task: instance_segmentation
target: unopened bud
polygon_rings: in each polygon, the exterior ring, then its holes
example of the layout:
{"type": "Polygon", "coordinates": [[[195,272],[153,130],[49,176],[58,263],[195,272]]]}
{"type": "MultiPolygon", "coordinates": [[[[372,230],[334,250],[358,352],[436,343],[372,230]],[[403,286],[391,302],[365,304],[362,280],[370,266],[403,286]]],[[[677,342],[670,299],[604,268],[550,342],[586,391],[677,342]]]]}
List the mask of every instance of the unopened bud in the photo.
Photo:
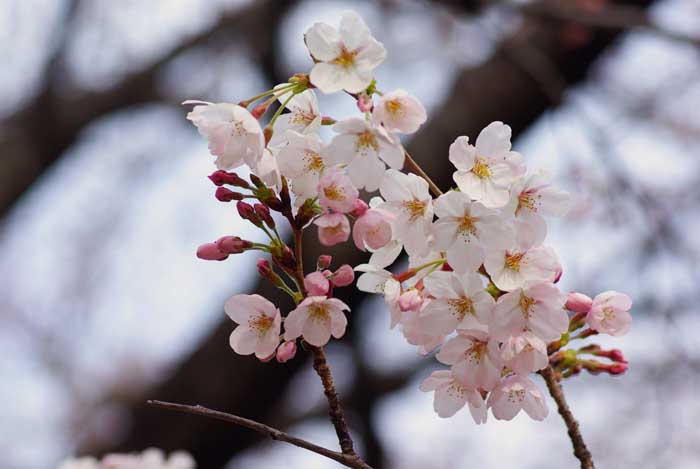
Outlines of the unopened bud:
{"type": "Polygon", "coordinates": [[[215,243],[221,251],[230,254],[239,254],[252,247],[252,243],[250,241],[244,240],[236,236],[225,236],[218,239],[215,243]]]}
{"type": "Polygon", "coordinates": [[[352,211],[351,214],[356,217],[359,217],[366,213],[369,207],[368,206],[364,201],[358,198],[356,200],[352,211]]]}
{"type": "Polygon", "coordinates": [[[284,343],[278,347],[276,354],[276,358],[279,363],[285,363],[290,360],[296,355],[297,350],[296,341],[290,341],[284,343]]]}
{"type": "Polygon", "coordinates": [[[249,176],[251,180],[252,183],[258,188],[262,188],[266,187],[263,181],[256,175],[251,173],[249,176]]]}
{"type": "Polygon", "coordinates": [[[617,375],[622,374],[627,371],[628,367],[628,364],[624,362],[619,362],[621,363],[615,363],[607,367],[607,371],[612,375],[617,375]]]}
{"type": "Polygon", "coordinates": [[[304,279],[304,286],[308,294],[312,296],[324,296],[328,294],[330,288],[330,284],[324,273],[319,271],[315,271],[307,275],[304,279]]]}
{"type": "Polygon", "coordinates": [[[269,278],[272,273],[272,268],[269,262],[265,259],[262,258],[257,261],[256,266],[257,269],[260,276],[264,278],[269,278]]]}
{"type": "Polygon", "coordinates": [[[232,191],[227,188],[223,187],[217,187],[215,192],[215,196],[219,201],[224,202],[229,202],[235,200],[242,200],[244,197],[244,195],[240,193],[232,191]]]}
{"type": "Polygon", "coordinates": [[[339,267],[333,274],[330,280],[332,284],[336,287],[343,287],[352,284],[354,277],[354,271],[352,267],[348,264],[344,264],[339,267]]]}
{"type": "Polygon", "coordinates": [[[401,294],[398,301],[401,311],[417,311],[421,306],[423,302],[423,295],[419,290],[415,289],[411,289],[401,294]]]}
{"type": "Polygon", "coordinates": [[[266,101],[266,102],[256,105],[251,112],[251,114],[255,119],[259,119],[262,115],[264,115],[268,108],[270,103],[266,101]]]}
{"type": "Polygon", "coordinates": [[[296,258],[293,251],[289,247],[285,245],[282,250],[282,255],[280,260],[280,264],[284,267],[290,269],[296,269],[296,258]]]}
{"type": "Polygon", "coordinates": [[[220,261],[225,260],[228,256],[227,252],[222,252],[218,245],[214,243],[206,243],[198,247],[196,254],[198,258],[205,260],[213,260],[220,261]]]}
{"type": "Polygon", "coordinates": [[[253,206],[243,201],[239,201],[236,205],[239,214],[243,219],[248,220],[256,226],[261,228],[262,222],[256,213],[253,206]]]}
{"type": "Polygon", "coordinates": [[[578,292],[570,292],[567,296],[567,300],[565,306],[565,308],[573,312],[582,313],[588,313],[592,305],[592,299],[586,295],[578,292]]]}
{"type": "Polygon", "coordinates": [[[357,96],[357,106],[361,112],[371,112],[373,108],[373,102],[372,98],[363,92],[357,96]]]}
{"type": "Polygon", "coordinates": [[[254,206],[255,213],[269,228],[274,229],[275,227],[275,223],[270,214],[270,211],[268,207],[257,202],[254,206]]]}
{"type": "Polygon", "coordinates": [[[329,255],[322,255],[318,257],[317,266],[317,270],[322,270],[327,268],[331,265],[332,259],[333,258],[329,255]]]}
{"type": "Polygon", "coordinates": [[[209,178],[215,185],[220,186],[225,184],[230,185],[236,186],[244,188],[249,188],[250,186],[247,181],[241,178],[235,173],[230,173],[223,170],[218,170],[208,176],[209,178]]]}

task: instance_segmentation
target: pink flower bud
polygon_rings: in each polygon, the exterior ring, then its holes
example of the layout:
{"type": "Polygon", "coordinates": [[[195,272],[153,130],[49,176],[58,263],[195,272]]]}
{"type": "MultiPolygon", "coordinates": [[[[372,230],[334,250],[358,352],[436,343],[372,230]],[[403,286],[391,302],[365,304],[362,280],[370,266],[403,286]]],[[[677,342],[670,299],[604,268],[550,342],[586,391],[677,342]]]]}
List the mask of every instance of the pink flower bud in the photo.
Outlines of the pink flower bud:
{"type": "Polygon", "coordinates": [[[348,264],[344,264],[339,267],[332,276],[330,280],[334,287],[342,287],[350,285],[354,280],[354,271],[352,267],[348,264]]]}
{"type": "Polygon", "coordinates": [[[304,286],[310,296],[325,296],[328,292],[330,288],[330,284],[328,279],[326,277],[322,272],[317,271],[309,274],[305,277],[304,282],[304,286]]]}
{"type": "Polygon", "coordinates": [[[224,260],[228,257],[227,253],[222,251],[217,244],[213,243],[205,243],[198,247],[196,254],[198,258],[205,260],[215,260],[220,261],[224,260]]]}
{"type": "Polygon", "coordinates": [[[220,186],[226,184],[245,188],[249,188],[250,186],[246,181],[239,177],[236,173],[232,173],[221,170],[217,170],[208,177],[215,185],[220,186]]]}
{"type": "Polygon", "coordinates": [[[243,201],[239,201],[236,205],[238,212],[242,219],[248,220],[256,226],[260,227],[262,226],[262,222],[256,213],[253,206],[243,201]]]}
{"type": "Polygon", "coordinates": [[[592,299],[586,295],[578,292],[570,292],[567,296],[567,300],[565,306],[565,308],[573,312],[582,313],[587,313],[590,309],[592,305],[592,299]]]}
{"type": "Polygon", "coordinates": [[[363,92],[363,93],[359,94],[357,98],[357,105],[360,111],[364,113],[365,112],[371,112],[373,108],[373,102],[372,98],[363,92]]]}
{"type": "Polygon", "coordinates": [[[291,269],[296,269],[296,258],[293,251],[289,247],[285,245],[282,250],[282,256],[279,260],[282,266],[291,269]]]}
{"type": "Polygon", "coordinates": [[[262,115],[264,115],[267,110],[269,106],[269,102],[265,102],[255,106],[251,112],[251,114],[255,119],[259,119],[262,115]]]}
{"type": "Polygon", "coordinates": [[[268,227],[273,228],[275,227],[275,223],[270,214],[270,209],[266,206],[257,202],[254,206],[255,213],[268,227]]]}
{"type": "Polygon", "coordinates": [[[262,278],[269,278],[272,273],[272,269],[270,263],[265,259],[262,258],[257,261],[256,265],[258,272],[262,278]]]}
{"type": "Polygon", "coordinates": [[[368,205],[363,200],[358,198],[355,202],[355,204],[351,214],[356,217],[359,217],[365,214],[365,213],[368,209],[368,205]]]}
{"type": "Polygon", "coordinates": [[[419,290],[415,289],[411,289],[401,294],[398,301],[401,311],[417,311],[421,306],[423,302],[423,295],[419,290]]]}
{"type": "Polygon", "coordinates": [[[623,354],[621,350],[617,349],[613,349],[609,351],[608,357],[612,360],[616,362],[627,363],[627,360],[625,359],[623,354]]]}
{"type": "Polygon", "coordinates": [[[628,367],[628,365],[625,361],[620,363],[615,363],[607,367],[607,371],[612,375],[618,375],[623,373],[627,371],[628,367]]]}
{"type": "Polygon", "coordinates": [[[232,191],[230,189],[223,187],[218,187],[215,192],[216,199],[222,202],[229,202],[233,200],[241,200],[244,196],[240,193],[232,191]]]}
{"type": "Polygon", "coordinates": [[[276,358],[279,363],[285,363],[290,360],[295,356],[297,350],[296,341],[288,341],[279,346],[276,353],[276,358]]]}
{"type": "Polygon", "coordinates": [[[222,252],[230,254],[239,254],[252,247],[252,243],[250,241],[244,240],[236,236],[225,236],[218,239],[215,243],[222,252]]]}
{"type": "Polygon", "coordinates": [[[350,235],[350,225],[346,216],[341,213],[334,213],[320,216],[313,222],[318,228],[318,233],[319,241],[325,246],[332,246],[339,243],[347,241],[350,235]]]}
{"type": "Polygon", "coordinates": [[[363,251],[368,247],[371,249],[376,250],[386,245],[392,239],[392,232],[390,223],[385,213],[378,210],[370,209],[356,220],[353,229],[353,240],[357,248],[363,251]]]}
{"type": "Polygon", "coordinates": [[[322,255],[318,257],[317,266],[317,270],[321,270],[325,269],[329,267],[332,261],[332,257],[329,255],[322,255]]]}

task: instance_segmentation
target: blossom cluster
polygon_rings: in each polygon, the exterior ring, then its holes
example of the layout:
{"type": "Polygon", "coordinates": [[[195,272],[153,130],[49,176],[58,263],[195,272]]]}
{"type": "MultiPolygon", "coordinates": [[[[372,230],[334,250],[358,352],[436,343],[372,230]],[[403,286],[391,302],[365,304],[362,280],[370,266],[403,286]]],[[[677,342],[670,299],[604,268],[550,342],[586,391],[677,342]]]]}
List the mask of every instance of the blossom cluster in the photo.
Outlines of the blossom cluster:
{"type": "Polygon", "coordinates": [[[226,302],[225,311],[238,326],[231,335],[231,346],[238,354],[254,354],[261,360],[287,361],[295,356],[298,338],[316,348],[344,335],[349,307],[334,296],[334,288],[348,286],[354,281],[353,267],[346,265],[330,270],[331,256],[320,256],[316,271],[303,275],[299,251],[286,245],[277,232],[274,211],[286,218],[296,236],[313,225],[324,247],[351,241],[358,250],[372,254],[367,263],[356,265],[358,290],[382,295],[389,311],[391,328],[398,326],[407,341],[424,354],[436,352],[436,360],[447,367],[434,372],[420,384],[423,391],[435,393],[434,406],[439,417],[450,417],[467,404],[476,423],[485,422],[489,407],[495,418],[510,420],[521,410],[538,421],[548,414],[543,393],[530,376],[550,365],[563,377],[585,370],[617,374],[627,368],[621,353],[590,345],[577,350],[562,350],[569,342],[601,333],[620,335],[629,329],[631,301],[625,294],[609,291],[591,299],[579,293],[563,294],[557,286],[563,270],[555,250],[545,243],[547,231],[546,218],[565,216],[570,203],[569,195],[551,184],[548,172],[528,170],[524,157],[512,149],[510,127],[501,122],[490,123],[472,143],[466,135],[457,137],[444,161],[454,166],[454,187],[443,194],[421,173],[402,145],[398,134],[414,134],[426,120],[426,110],[417,98],[403,89],[382,93],[372,75],[387,53],[357,14],[345,11],[337,28],[316,22],[304,35],[314,65],[309,74],[298,74],[273,89],[238,104],[187,101],[196,105],[187,116],[207,139],[218,170],[209,177],[217,185],[216,199],[236,203],[239,215],[268,234],[270,244],[254,243],[230,235],[199,247],[199,258],[222,261],[231,255],[254,249],[270,255],[273,263],[260,259],[257,272],[293,298],[297,306],[285,316],[275,304],[260,295],[236,295],[226,302]],[[321,114],[315,89],[325,93],[344,92],[356,101],[360,115],[339,120],[321,114]],[[318,135],[322,125],[332,125],[335,136],[327,143],[318,135]],[[251,170],[251,184],[231,171],[245,165],[251,170]],[[264,128],[259,121],[276,101],[280,105],[264,128]],[[390,271],[404,251],[408,259],[408,269],[390,271]],[[613,363],[607,364],[580,356],[606,357],[613,363]],[[360,198],[361,190],[370,195],[368,203],[360,198]],[[243,199],[257,199],[252,206],[243,199]]]}
{"type": "Polygon", "coordinates": [[[126,454],[109,454],[105,456],[100,460],[90,457],[71,458],[58,465],[58,469],[195,469],[196,465],[193,459],[189,453],[182,451],[173,452],[167,457],[161,449],[151,448],[140,453],[126,454]]]}

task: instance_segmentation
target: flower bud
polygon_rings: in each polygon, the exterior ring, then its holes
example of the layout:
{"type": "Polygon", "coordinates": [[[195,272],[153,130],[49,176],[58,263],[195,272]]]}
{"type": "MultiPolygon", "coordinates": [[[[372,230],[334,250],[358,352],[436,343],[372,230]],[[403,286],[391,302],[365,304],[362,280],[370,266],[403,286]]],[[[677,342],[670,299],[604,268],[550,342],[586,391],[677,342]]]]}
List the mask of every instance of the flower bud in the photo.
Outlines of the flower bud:
{"type": "Polygon", "coordinates": [[[615,363],[607,367],[607,371],[612,375],[617,375],[622,374],[627,371],[628,367],[628,365],[625,361],[620,363],[615,363]]]}
{"type": "Polygon", "coordinates": [[[347,264],[343,264],[335,271],[330,279],[333,286],[338,287],[343,287],[352,284],[354,277],[354,271],[352,267],[347,264]]]}
{"type": "Polygon", "coordinates": [[[268,278],[271,276],[272,272],[272,268],[269,262],[265,259],[262,258],[257,261],[256,265],[259,275],[264,278],[268,278]]]}
{"type": "Polygon", "coordinates": [[[565,308],[573,312],[582,313],[587,313],[590,309],[592,305],[592,299],[586,295],[578,292],[570,292],[567,296],[567,300],[565,306],[565,308]]]}
{"type": "Polygon", "coordinates": [[[290,360],[295,356],[297,350],[296,341],[288,341],[279,346],[276,353],[276,358],[279,363],[285,363],[290,360]]]}
{"type": "Polygon", "coordinates": [[[312,296],[326,296],[330,288],[330,284],[323,272],[316,271],[309,274],[304,278],[304,286],[308,294],[312,296]]]}
{"type": "Polygon", "coordinates": [[[266,206],[257,202],[254,206],[255,213],[269,228],[274,229],[275,227],[275,223],[270,214],[270,209],[266,206]]]}
{"type": "Polygon", "coordinates": [[[322,255],[318,257],[317,266],[317,270],[321,270],[325,269],[329,267],[332,261],[332,257],[329,255],[322,255]]]}
{"type": "Polygon", "coordinates": [[[220,261],[224,260],[229,256],[226,252],[221,251],[217,244],[213,243],[206,243],[198,247],[196,254],[198,258],[205,260],[215,260],[220,261]]]}
{"type": "Polygon", "coordinates": [[[401,294],[398,301],[401,311],[417,311],[421,306],[423,302],[423,295],[419,290],[415,289],[411,289],[401,294]]]}
{"type": "Polygon", "coordinates": [[[239,201],[236,206],[239,214],[243,219],[248,220],[256,226],[258,227],[262,227],[262,222],[256,213],[254,207],[247,203],[243,201],[239,201]]]}
{"type": "Polygon", "coordinates": [[[239,254],[252,247],[252,243],[250,241],[244,240],[236,236],[225,236],[218,239],[215,243],[222,252],[230,254],[239,254]]]}
{"type": "Polygon", "coordinates": [[[232,173],[222,170],[218,170],[207,177],[217,186],[221,186],[225,184],[230,185],[236,186],[244,188],[249,188],[250,186],[246,181],[239,177],[236,173],[232,173]]]}
{"type": "Polygon", "coordinates": [[[258,119],[263,115],[264,115],[268,108],[270,104],[271,103],[267,101],[257,105],[253,108],[251,112],[252,116],[256,119],[258,119]]]}
{"type": "Polygon", "coordinates": [[[215,196],[219,201],[224,202],[229,202],[233,200],[239,200],[239,201],[243,199],[244,195],[240,193],[232,191],[230,189],[223,187],[217,187],[215,192],[215,196]]]}
{"type": "Polygon", "coordinates": [[[609,351],[608,356],[610,359],[616,362],[627,363],[627,360],[625,359],[623,354],[621,350],[617,349],[613,349],[609,351]]]}
{"type": "Polygon", "coordinates": [[[369,207],[368,207],[367,203],[362,200],[358,198],[355,202],[353,209],[351,212],[352,216],[359,217],[365,214],[369,207]]]}
{"type": "Polygon", "coordinates": [[[357,96],[357,106],[361,112],[371,112],[373,108],[373,102],[372,98],[363,92],[357,96]]]}
{"type": "Polygon", "coordinates": [[[279,259],[280,264],[284,267],[292,270],[296,268],[296,258],[292,249],[285,245],[282,250],[282,255],[280,261],[279,259]]]}

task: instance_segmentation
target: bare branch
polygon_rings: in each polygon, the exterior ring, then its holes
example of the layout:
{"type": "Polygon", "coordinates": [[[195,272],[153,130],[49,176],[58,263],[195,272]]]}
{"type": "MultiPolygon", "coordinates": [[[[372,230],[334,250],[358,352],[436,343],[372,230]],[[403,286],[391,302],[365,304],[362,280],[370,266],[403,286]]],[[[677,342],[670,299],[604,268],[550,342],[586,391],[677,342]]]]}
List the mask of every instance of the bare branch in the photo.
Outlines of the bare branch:
{"type": "Polygon", "coordinates": [[[574,454],[579,460],[581,464],[581,469],[594,469],[594,464],[592,456],[585,443],[581,434],[578,423],[572,413],[566,401],[563,391],[551,366],[546,366],[548,367],[538,372],[544,379],[550,394],[556,402],[559,413],[563,419],[568,430],[568,434],[572,442],[574,450],[574,454]]]}
{"type": "Polygon", "coordinates": [[[253,420],[248,419],[235,415],[214,410],[198,405],[193,406],[148,399],[147,404],[154,407],[197,415],[203,416],[232,423],[249,429],[267,436],[274,440],[288,443],[334,460],[348,467],[360,469],[370,469],[372,468],[355,455],[344,454],[315,444],[303,439],[296,437],[277,429],[253,420]]]}

